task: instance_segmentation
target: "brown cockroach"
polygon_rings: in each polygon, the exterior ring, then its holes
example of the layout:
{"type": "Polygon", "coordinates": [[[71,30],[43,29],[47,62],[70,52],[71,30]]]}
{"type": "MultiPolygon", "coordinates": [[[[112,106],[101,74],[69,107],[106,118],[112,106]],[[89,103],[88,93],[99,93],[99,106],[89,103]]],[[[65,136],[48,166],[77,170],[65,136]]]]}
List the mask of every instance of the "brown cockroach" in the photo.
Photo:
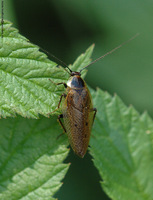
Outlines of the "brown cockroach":
{"type": "Polygon", "coordinates": [[[83,158],[86,153],[89,143],[92,126],[96,115],[97,109],[93,107],[93,105],[91,95],[87,86],[85,82],[81,77],[81,72],[92,64],[112,53],[128,42],[134,39],[138,34],[133,37],[127,41],[121,44],[104,55],[95,60],[85,67],[78,72],[73,71],[67,66],[66,66],[70,72],[70,77],[67,83],[57,83],[57,85],[59,85],[63,84],[66,89],[66,92],[62,94],[59,102],[58,107],[59,108],[62,100],[63,98],[65,99],[62,105],[62,113],[58,117],[59,122],[67,136],[68,136],[69,142],[75,154],[82,158],[83,158]],[[63,118],[63,122],[62,123],[61,118],[63,118]]]}

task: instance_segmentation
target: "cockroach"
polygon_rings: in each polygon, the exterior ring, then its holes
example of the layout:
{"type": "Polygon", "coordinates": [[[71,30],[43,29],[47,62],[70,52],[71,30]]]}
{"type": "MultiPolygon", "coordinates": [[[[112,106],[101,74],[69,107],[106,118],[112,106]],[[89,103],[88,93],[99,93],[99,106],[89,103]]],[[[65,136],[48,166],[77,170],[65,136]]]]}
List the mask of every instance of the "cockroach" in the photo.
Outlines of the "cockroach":
{"type": "MultiPolygon", "coordinates": [[[[136,34],[136,35],[127,41],[121,44],[104,55],[98,58],[82,69],[78,72],[72,71],[65,63],[58,59],[61,62],[67,67],[69,71],[70,77],[67,84],[63,82],[55,84],[59,85],[63,84],[66,89],[66,92],[62,94],[59,101],[58,108],[59,108],[63,98],[65,99],[62,105],[62,113],[58,117],[59,122],[64,131],[68,136],[69,141],[72,148],[76,155],[77,155],[82,158],[83,158],[86,153],[89,143],[92,126],[96,115],[97,109],[93,107],[93,105],[91,95],[87,86],[85,82],[81,77],[81,72],[88,67],[99,60],[112,53],[116,50],[123,46],[125,44],[134,39],[138,34],[136,34]],[[63,122],[62,122],[61,118],[63,118],[63,122]]],[[[2,0],[1,2],[2,8],[1,13],[2,17],[1,22],[2,25],[1,36],[3,39],[3,22],[4,24],[3,18],[4,14],[3,11],[4,5],[4,1],[2,0]]],[[[56,57],[52,55],[52,56],[56,58],[56,57]]]]}
{"type": "Polygon", "coordinates": [[[55,84],[59,85],[63,84],[66,89],[66,92],[62,94],[59,101],[58,108],[59,108],[63,98],[65,99],[62,105],[62,112],[63,113],[58,116],[58,120],[65,133],[67,134],[69,141],[70,144],[75,154],[82,158],[83,158],[86,153],[89,143],[91,132],[92,126],[96,115],[97,109],[93,107],[93,105],[91,95],[87,86],[85,82],[81,77],[81,72],[88,67],[99,60],[112,53],[116,50],[118,49],[131,40],[133,40],[138,34],[133,37],[127,41],[121,44],[104,55],[98,58],[82,69],[78,72],[73,71],[67,66],[65,67],[67,67],[69,71],[70,77],[67,84],[63,82],[55,84]],[[61,119],[61,118],[63,118],[63,123],[61,119]]]}
{"type": "Polygon", "coordinates": [[[67,133],[69,141],[73,150],[79,157],[83,158],[87,150],[89,142],[92,125],[94,121],[97,110],[96,108],[93,108],[92,99],[88,88],[85,82],[81,77],[81,72],[74,72],[69,69],[70,71],[70,76],[71,76],[67,83],[58,83],[59,86],[59,84],[63,84],[66,89],[66,93],[62,93],[58,106],[59,109],[63,96],[65,100],[62,105],[62,114],[58,115],[58,119],[65,133],[67,133]],[[64,124],[61,120],[62,117],[64,121],[64,124]]]}

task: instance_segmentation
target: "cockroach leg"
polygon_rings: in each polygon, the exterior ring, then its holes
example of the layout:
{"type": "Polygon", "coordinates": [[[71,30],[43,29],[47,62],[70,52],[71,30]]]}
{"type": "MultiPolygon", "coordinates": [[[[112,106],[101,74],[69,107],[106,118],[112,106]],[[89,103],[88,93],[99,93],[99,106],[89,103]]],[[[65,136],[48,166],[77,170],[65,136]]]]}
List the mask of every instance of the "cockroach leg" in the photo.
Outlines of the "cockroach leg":
{"type": "Polygon", "coordinates": [[[93,122],[94,123],[95,118],[97,111],[97,109],[96,108],[92,108],[93,109],[90,111],[94,111],[93,122]]]}
{"type": "Polygon", "coordinates": [[[66,133],[66,130],[61,120],[62,117],[63,119],[63,114],[61,114],[58,116],[58,120],[65,133],[66,133]]]}
{"type": "Polygon", "coordinates": [[[53,113],[59,109],[62,99],[64,96],[66,98],[67,95],[64,93],[63,93],[60,98],[58,105],[58,107],[53,111],[47,114],[49,115],[53,113]]]}
{"type": "Polygon", "coordinates": [[[49,79],[52,83],[56,85],[60,85],[63,84],[65,88],[67,88],[67,84],[63,82],[57,83],[56,83],[50,79],[49,79]]]}
{"type": "Polygon", "coordinates": [[[67,95],[64,93],[63,93],[60,98],[58,105],[58,109],[59,109],[63,96],[65,99],[67,95]]]}
{"type": "MultiPolygon", "coordinates": [[[[61,114],[58,116],[58,120],[60,124],[64,131],[65,134],[66,132],[66,130],[61,120],[62,117],[63,119],[63,114],[61,114]]],[[[61,134],[58,136],[57,135],[57,139],[61,138],[59,137],[63,135],[63,133],[61,134]]]]}
{"type": "Polygon", "coordinates": [[[58,85],[59,85],[63,84],[65,88],[67,88],[67,84],[63,82],[55,84],[58,85]]]}

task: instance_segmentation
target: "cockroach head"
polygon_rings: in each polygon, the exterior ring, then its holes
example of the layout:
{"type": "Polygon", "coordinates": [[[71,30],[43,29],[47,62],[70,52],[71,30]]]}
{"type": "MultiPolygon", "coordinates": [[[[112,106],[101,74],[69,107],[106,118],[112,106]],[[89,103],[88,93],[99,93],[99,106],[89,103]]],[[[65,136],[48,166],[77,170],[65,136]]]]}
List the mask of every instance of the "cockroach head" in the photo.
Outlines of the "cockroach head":
{"type": "Polygon", "coordinates": [[[81,76],[81,74],[82,73],[73,71],[69,74],[72,76],[76,76],[75,75],[81,76]]]}

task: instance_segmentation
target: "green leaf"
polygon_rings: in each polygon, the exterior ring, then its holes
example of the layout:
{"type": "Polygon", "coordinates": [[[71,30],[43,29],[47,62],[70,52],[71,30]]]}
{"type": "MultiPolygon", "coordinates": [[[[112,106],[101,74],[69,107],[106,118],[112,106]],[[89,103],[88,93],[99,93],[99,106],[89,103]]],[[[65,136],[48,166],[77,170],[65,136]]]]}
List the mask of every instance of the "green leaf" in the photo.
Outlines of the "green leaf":
{"type": "MultiPolygon", "coordinates": [[[[76,60],[72,66],[70,64],[70,68],[74,71],[79,71],[89,64],[91,61],[90,57],[91,57],[94,47],[94,44],[92,45],[87,49],[85,53],[81,54],[76,60]]],[[[81,77],[85,77],[87,70],[83,70],[81,73],[81,77]]]]}
{"type": "Polygon", "coordinates": [[[132,107],[127,108],[121,100],[120,100],[118,96],[111,97],[109,94],[98,89],[98,91],[92,93],[94,97],[94,105],[96,105],[98,110],[94,126],[93,133],[93,137],[91,137],[91,153],[94,159],[93,160],[95,165],[98,169],[101,176],[103,180],[101,183],[103,188],[108,195],[114,200],[152,200],[153,198],[153,153],[153,122],[146,113],[140,116],[136,110],[132,107]]]}
{"type": "MultiPolygon", "coordinates": [[[[4,117],[9,116],[15,116],[15,112],[16,113],[22,116],[27,117],[38,118],[38,114],[46,116],[50,113],[54,111],[57,107],[60,96],[64,90],[63,86],[57,86],[48,79],[51,79],[55,82],[65,82],[69,79],[69,74],[55,63],[49,60],[44,53],[39,52],[39,48],[35,45],[31,44],[27,39],[20,35],[16,29],[12,28],[10,22],[4,22],[4,34],[3,38],[0,38],[0,97],[1,95],[0,104],[0,116],[4,117]]],[[[79,57],[72,67],[76,70],[80,69],[90,63],[90,57],[93,49],[92,45],[85,53],[79,57]]]]}
{"type": "MultiPolygon", "coordinates": [[[[21,199],[25,200],[32,199],[47,200],[52,199],[56,191],[60,188],[61,184],[60,182],[63,178],[68,170],[69,164],[62,164],[68,153],[67,147],[68,143],[67,137],[63,135],[57,139],[57,137],[62,131],[55,118],[49,119],[42,118],[38,120],[30,119],[24,119],[19,117],[15,119],[1,119],[0,124],[0,199],[7,200],[9,199],[14,200],[21,199]]],[[[46,116],[57,108],[60,96],[64,90],[63,86],[57,86],[50,81],[49,79],[55,82],[66,82],[70,75],[61,67],[57,67],[57,64],[47,59],[46,55],[40,52],[38,47],[28,42],[28,40],[19,34],[17,30],[11,27],[10,22],[4,22],[4,37],[0,39],[0,92],[1,96],[0,103],[0,116],[4,117],[17,115],[16,114],[26,117],[38,118],[39,114],[46,116]]],[[[79,57],[71,67],[72,70],[79,70],[90,63],[90,57],[93,50],[93,45],[86,52],[79,57]]]]}
{"type": "Polygon", "coordinates": [[[20,199],[25,200],[43,200],[47,200],[54,199],[53,196],[57,190],[62,186],[60,182],[63,178],[68,170],[69,164],[63,164],[62,162],[66,157],[69,151],[66,147],[68,145],[66,136],[64,134],[60,137],[57,138],[61,132],[61,130],[59,130],[59,126],[55,118],[49,119],[42,118],[40,119],[25,119],[19,117],[15,119],[1,119],[0,122],[0,199],[7,200],[16,200],[20,199]]]}

